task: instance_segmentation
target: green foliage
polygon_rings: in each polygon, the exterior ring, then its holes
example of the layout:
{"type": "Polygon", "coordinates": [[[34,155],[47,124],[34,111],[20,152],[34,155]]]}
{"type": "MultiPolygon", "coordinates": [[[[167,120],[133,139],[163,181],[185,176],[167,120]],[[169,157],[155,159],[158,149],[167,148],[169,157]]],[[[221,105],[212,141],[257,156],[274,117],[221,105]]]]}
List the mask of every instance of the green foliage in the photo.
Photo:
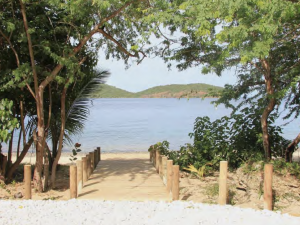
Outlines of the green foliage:
{"type": "Polygon", "coordinates": [[[285,162],[285,160],[281,159],[277,159],[270,162],[274,165],[273,166],[274,171],[280,174],[285,175],[289,174],[294,176],[299,179],[300,179],[300,166],[299,162],[295,162],[289,163],[291,162],[285,162]]]}
{"type": "MultiPolygon", "coordinates": [[[[179,70],[184,70],[190,67],[201,66],[204,74],[214,73],[220,76],[234,70],[238,78],[234,85],[227,85],[220,95],[219,103],[224,103],[230,107],[230,100],[242,100],[241,106],[249,105],[259,111],[263,116],[264,124],[271,112],[278,110],[280,105],[284,105],[287,113],[285,118],[298,117],[300,110],[299,100],[300,96],[299,88],[300,84],[299,76],[300,68],[299,59],[300,41],[298,31],[298,25],[300,21],[300,7],[298,1],[286,1],[276,0],[272,1],[250,0],[221,0],[211,1],[208,5],[206,0],[170,1],[165,10],[156,11],[153,8],[153,15],[146,20],[154,22],[155,18],[165,29],[170,31],[170,35],[158,31],[157,35],[165,38],[161,46],[157,48],[158,53],[170,66],[175,63],[179,70]],[[182,32],[182,35],[171,35],[178,31],[182,32]]],[[[268,160],[271,156],[268,142],[268,133],[265,128],[263,132],[265,156],[268,160]]],[[[217,97],[217,92],[212,94],[217,97]]]]}
{"type": "Polygon", "coordinates": [[[158,150],[161,155],[165,155],[166,156],[171,160],[173,160],[173,164],[175,165],[179,165],[181,170],[187,168],[192,165],[193,166],[198,170],[202,166],[207,164],[207,161],[204,160],[199,157],[201,155],[198,155],[196,149],[190,144],[186,144],[185,146],[181,146],[179,151],[171,150],[169,148],[169,142],[167,141],[163,141],[151,146],[147,151],[151,151],[158,150]]]}
{"type": "MultiPolygon", "coordinates": [[[[76,86],[72,87],[72,92],[70,89],[66,97],[66,120],[65,127],[64,142],[69,144],[73,143],[71,138],[82,133],[84,126],[84,124],[89,114],[89,109],[92,105],[92,102],[89,98],[90,93],[94,91],[100,85],[104,82],[104,79],[110,74],[106,71],[90,70],[92,66],[88,65],[83,69],[84,75],[77,84],[76,86]]],[[[61,128],[60,101],[60,93],[53,90],[51,94],[52,94],[52,112],[50,126],[50,130],[48,138],[52,143],[52,154],[54,158],[57,152],[59,137],[61,128]]],[[[46,107],[45,111],[49,109],[46,107]]],[[[60,87],[63,88],[63,85],[60,87]]]]}
{"type": "Polygon", "coordinates": [[[200,83],[196,84],[174,84],[161,86],[153,87],[143,91],[136,93],[136,96],[140,97],[147,96],[161,95],[161,94],[167,97],[170,96],[170,97],[174,96],[175,98],[179,94],[186,97],[201,97],[210,90],[222,90],[222,88],[221,87],[205,84],[200,83]],[[203,92],[202,94],[199,92],[203,92]]]}
{"type": "MultiPolygon", "coordinates": [[[[19,124],[17,118],[15,118],[13,113],[12,111],[13,103],[14,102],[7,99],[2,99],[0,102],[0,145],[2,141],[3,142],[7,142],[10,139],[11,135],[11,133],[14,129],[18,127],[19,124]]],[[[1,152],[1,148],[0,150],[1,152]]]]}
{"type": "Polygon", "coordinates": [[[8,194],[11,194],[11,192],[7,186],[6,186],[4,182],[0,180],[0,188],[4,189],[8,194]]]}
{"type": "Polygon", "coordinates": [[[202,166],[198,169],[197,169],[192,165],[188,166],[188,168],[182,168],[185,170],[189,171],[197,177],[199,178],[199,179],[204,177],[204,176],[208,174],[211,168],[212,167],[208,167],[213,165],[210,163],[206,163],[206,164],[202,166]]]}
{"type": "Polygon", "coordinates": [[[265,162],[261,161],[255,161],[250,159],[248,160],[241,165],[242,169],[245,174],[247,174],[258,171],[263,171],[264,166],[265,162]]]}
{"type": "Polygon", "coordinates": [[[91,92],[91,97],[94,98],[129,98],[134,97],[134,93],[129,92],[116,87],[105,84],[103,84],[97,88],[92,94],[91,92]]]}
{"type": "Polygon", "coordinates": [[[154,145],[151,145],[148,150],[149,152],[152,151],[158,150],[158,152],[162,155],[167,155],[169,152],[169,142],[167,141],[162,141],[164,142],[159,142],[154,145]]]}
{"type": "Polygon", "coordinates": [[[204,84],[198,83],[200,84],[192,84],[180,85],[176,84],[153,87],[136,93],[129,92],[106,84],[99,86],[99,90],[95,90],[95,92],[91,94],[91,97],[96,98],[133,98],[154,97],[158,97],[156,98],[165,97],[172,97],[176,98],[181,97],[203,97],[207,93],[211,91],[217,92],[223,89],[220,87],[204,84]]]}
{"type": "MultiPolygon", "coordinates": [[[[235,169],[243,165],[248,172],[263,168],[263,166],[256,166],[253,162],[263,162],[264,156],[264,150],[262,142],[262,132],[260,124],[259,115],[253,108],[244,108],[241,112],[234,114],[230,117],[225,116],[215,121],[211,122],[208,117],[198,117],[195,122],[194,127],[194,132],[189,134],[194,141],[192,145],[188,144],[181,146],[179,151],[173,151],[169,150],[169,142],[165,141],[150,147],[149,151],[156,149],[163,155],[165,155],[175,163],[180,166],[180,169],[184,169],[196,173],[200,178],[212,169],[218,169],[220,161],[225,160],[229,162],[229,168],[235,169]]],[[[269,121],[269,129],[271,148],[272,152],[275,157],[282,157],[284,146],[287,141],[281,135],[281,128],[272,124],[272,115],[269,121]]],[[[293,163],[293,174],[298,169],[293,163]]]]}
{"type": "MultiPolygon", "coordinates": [[[[194,138],[194,147],[199,155],[198,157],[208,162],[212,162],[216,166],[219,161],[226,160],[228,161],[231,168],[237,168],[245,162],[250,160],[257,161],[263,160],[264,156],[264,150],[262,142],[262,132],[260,124],[259,115],[251,108],[245,108],[239,113],[234,114],[230,117],[223,117],[213,122],[212,123],[208,117],[197,117],[194,127],[194,132],[190,133],[190,137],[194,138]]],[[[281,128],[274,125],[270,122],[269,128],[271,147],[272,152],[275,157],[282,156],[285,140],[281,135],[281,128]]]]}
{"type": "Polygon", "coordinates": [[[218,196],[219,192],[219,185],[218,183],[214,183],[216,184],[209,185],[206,187],[205,194],[212,197],[218,196]]]}
{"type": "Polygon", "coordinates": [[[72,149],[72,156],[71,154],[69,159],[73,164],[77,159],[77,155],[80,151],[81,152],[80,146],[82,145],[78,143],[75,143],[74,147],[76,148],[72,149]]]}

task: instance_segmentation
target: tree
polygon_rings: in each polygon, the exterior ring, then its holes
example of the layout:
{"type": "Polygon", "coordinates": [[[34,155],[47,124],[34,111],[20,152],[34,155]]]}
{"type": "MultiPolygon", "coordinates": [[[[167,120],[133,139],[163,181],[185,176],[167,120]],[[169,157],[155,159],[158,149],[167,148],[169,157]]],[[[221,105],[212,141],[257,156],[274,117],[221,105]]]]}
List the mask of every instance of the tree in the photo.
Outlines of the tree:
{"type": "MultiPolygon", "coordinates": [[[[239,0],[235,1],[229,0],[208,2],[204,0],[185,0],[180,1],[173,1],[167,5],[168,10],[159,13],[154,17],[170,30],[171,34],[179,30],[184,34],[177,38],[170,38],[160,32],[156,34],[166,38],[158,53],[168,62],[177,61],[177,67],[181,70],[194,66],[203,65],[202,73],[214,72],[220,76],[225,70],[235,67],[240,79],[237,85],[226,89],[223,93],[223,99],[227,96],[227,100],[253,96],[251,103],[258,102],[254,104],[261,110],[261,123],[265,156],[268,161],[271,157],[271,150],[268,129],[268,118],[274,109],[289,95],[293,96],[292,92],[299,83],[298,73],[300,64],[298,56],[299,42],[299,4],[291,1],[262,1],[258,0],[250,1],[239,0]]],[[[146,20],[154,22],[154,18],[150,17],[146,20]]],[[[246,98],[244,103],[251,102],[246,98]]]]}
{"type": "Polygon", "coordinates": [[[144,43],[148,43],[149,26],[138,21],[144,14],[143,10],[151,7],[150,2],[145,0],[120,1],[112,0],[106,1],[98,0],[94,1],[74,0],[66,2],[54,1],[9,1],[1,0],[0,7],[2,9],[0,26],[2,35],[1,42],[6,42],[5,46],[15,59],[8,68],[7,75],[7,85],[27,89],[31,94],[35,102],[37,119],[36,142],[36,163],[34,175],[34,183],[37,190],[42,192],[42,180],[43,160],[47,127],[44,112],[45,104],[44,97],[45,91],[51,82],[55,81],[65,85],[63,92],[76,81],[75,76],[80,70],[81,65],[85,58],[90,53],[96,52],[100,49],[105,51],[107,58],[112,57],[124,60],[127,64],[129,58],[135,58],[138,63],[146,56],[147,50],[143,50],[144,43]],[[81,54],[83,51],[88,54],[81,54]]]}
{"type": "MultiPolygon", "coordinates": [[[[51,187],[55,189],[56,168],[62,151],[63,143],[68,139],[70,135],[79,134],[82,130],[84,125],[84,121],[86,120],[89,113],[88,107],[90,106],[90,102],[89,97],[92,92],[101,84],[103,84],[104,80],[109,74],[107,71],[90,71],[89,74],[86,70],[86,75],[80,82],[80,84],[74,87],[69,95],[66,94],[68,89],[64,85],[63,88],[64,90],[60,99],[61,106],[60,107],[60,119],[51,120],[50,130],[51,132],[50,136],[52,141],[53,146],[56,146],[56,149],[53,148],[52,155],[52,162],[53,160],[51,171],[51,187]]],[[[53,110],[54,112],[59,110],[53,110]]]]}

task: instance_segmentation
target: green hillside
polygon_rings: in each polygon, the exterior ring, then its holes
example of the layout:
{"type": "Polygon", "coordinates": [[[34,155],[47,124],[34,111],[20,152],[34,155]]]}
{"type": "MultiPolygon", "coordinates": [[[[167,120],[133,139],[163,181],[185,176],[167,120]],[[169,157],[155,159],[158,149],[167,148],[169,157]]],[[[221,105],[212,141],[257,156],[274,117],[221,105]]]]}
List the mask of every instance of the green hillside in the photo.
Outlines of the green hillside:
{"type": "Polygon", "coordinates": [[[106,84],[102,84],[99,89],[94,92],[91,97],[94,98],[132,98],[134,97],[134,93],[112,86],[106,84]]]}
{"type": "Polygon", "coordinates": [[[91,97],[96,98],[185,98],[202,97],[208,93],[209,89],[219,90],[222,89],[221,87],[204,84],[198,83],[200,84],[176,84],[161,86],[153,87],[140,92],[134,93],[126,91],[122,89],[118,88],[105,84],[101,85],[99,89],[93,93],[91,97]]]}
{"type": "Polygon", "coordinates": [[[161,86],[154,87],[137,93],[135,94],[139,97],[156,97],[154,96],[161,97],[173,97],[177,98],[184,97],[201,97],[206,94],[209,90],[210,89],[219,90],[223,88],[215,86],[199,83],[197,84],[176,84],[161,86]]]}

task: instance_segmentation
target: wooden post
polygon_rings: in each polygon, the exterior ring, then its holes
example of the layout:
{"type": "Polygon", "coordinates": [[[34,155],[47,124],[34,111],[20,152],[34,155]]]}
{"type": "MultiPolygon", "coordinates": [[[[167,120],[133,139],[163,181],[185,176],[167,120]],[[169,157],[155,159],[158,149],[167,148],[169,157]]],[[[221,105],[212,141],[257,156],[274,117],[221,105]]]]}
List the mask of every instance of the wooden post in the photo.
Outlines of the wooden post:
{"type": "Polygon", "coordinates": [[[101,161],[101,147],[97,147],[99,157],[99,161],[101,161]]]}
{"type": "Polygon", "coordinates": [[[172,199],[175,200],[179,200],[179,165],[173,165],[173,175],[172,192],[172,199]]]}
{"type": "Polygon", "coordinates": [[[77,166],[75,165],[71,165],[70,168],[70,199],[77,198],[77,166]]]}
{"type": "Polygon", "coordinates": [[[159,158],[159,174],[162,179],[163,173],[162,157],[164,156],[160,155],[159,158]]]}
{"type": "Polygon", "coordinates": [[[149,154],[150,158],[149,159],[151,163],[152,161],[152,154],[153,156],[152,151],[150,151],[149,154]]]}
{"type": "Polygon", "coordinates": [[[24,199],[31,199],[32,195],[31,194],[31,165],[24,165],[24,177],[25,183],[24,181],[25,185],[25,192],[24,199]]]}
{"type": "Polygon", "coordinates": [[[89,153],[90,157],[90,161],[91,163],[90,164],[91,172],[90,176],[93,172],[94,168],[94,152],[91,152],[89,153]]]}
{"type": "Polygon", "coordinates": [[[272,212],[273,206],[272,187],[272,183],[273,169],[273,165],[271,164],[265,164],[264,171],[264,209],[271,210],[272,212]]]}
{"type": "Polygon", "coordinates": [[[96,148],[94,151],[94,170],[97,166],[98,162],[98,151],[96,148]]]}
{"type": "Polygon", "coordinates": [[[98,164],[100,162],[99,149],[99,147],[96,148],[97,152],[97,158],[98,164]]]}
{"type": "Polygon", "coordinates": [[[162,158],[162,174],[163,182],[166,186],[167,182],[167,158],[168,157],[164,156],[162,158]]]}
{"type": "Polygon", "coordinates": [[[167,192],[170,193],[172,189],[172,185],[173,179],[172,181],[173,173],[173,160],[167,160],[167,192]]]}
{"type": "Polygon", "coordinates": [[[156,170],[158,174],[159,172],[159,152],[160,151],[156,150],[156,162],[155,166],[156,164],[156,170]]]}
{"type": "Polygon", "coordinates": [[[90,162],[90,158],[89,154],[86,155],[87,161],[87,178],[88,180],[91,174],[90,162]]]}
{"type": "Polygon", "coordinates": [[[82,167],[83,173],[82,171],[83,179],[83,186],[85,183],[88,179],[87,164],[87,157],[82,157],[82,167]]]}
{"type": "Polygon", "coordinates": [[[152,160],[153,164],[153,165],[156,169],[156,150],[153,150],[153,157],[152,155],[153,161],[152,160]]]}
{"type": "Polygon", "coordinates": [[[76,164],[77,168],[77,189],[78,191],[77,190],[78,193],[82,190],[83,186],[83,161],[81,160],[77,160],[76,164]]]}
{"type": "Polygon", "coordinates": [[[218,201],[220,205],[225,205],[227,202],[227,174],[228,162],[226,161],[221,161],[220,164],[219,184],[219,201],[218,201]]]}

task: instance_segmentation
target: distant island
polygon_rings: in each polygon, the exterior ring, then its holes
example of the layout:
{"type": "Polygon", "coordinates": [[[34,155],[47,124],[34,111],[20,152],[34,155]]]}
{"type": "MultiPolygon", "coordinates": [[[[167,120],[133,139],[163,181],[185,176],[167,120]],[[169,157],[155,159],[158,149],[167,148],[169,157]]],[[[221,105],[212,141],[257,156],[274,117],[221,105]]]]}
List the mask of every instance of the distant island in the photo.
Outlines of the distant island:
{"type": "Polygon", "coordinates": [[[98,90],[97,90],[90,96],[93,98],[197,98],[202,97],[207,94],[210,89],[217,91],[222,89],[222,87],[199,83],[194,84],[175,84],[160,86],[153,87],[136,93],[131,92],[112,86],[105,84],[101,85],[98,90]]]}

